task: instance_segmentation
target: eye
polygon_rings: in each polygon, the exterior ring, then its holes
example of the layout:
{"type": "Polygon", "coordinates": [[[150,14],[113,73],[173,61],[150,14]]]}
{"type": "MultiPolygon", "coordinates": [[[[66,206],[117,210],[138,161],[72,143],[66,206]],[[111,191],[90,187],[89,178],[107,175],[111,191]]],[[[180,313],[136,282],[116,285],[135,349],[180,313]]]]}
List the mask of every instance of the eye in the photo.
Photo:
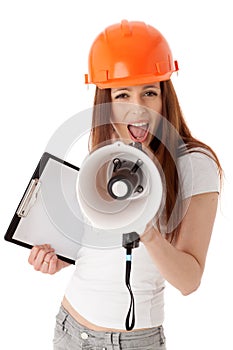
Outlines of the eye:
{"type": "Polygon", "coordinates": [[[145,92],[144,95],[144,96],[149,97],[159,96],[157,95],[159,94],[155,91],[153,90],[149,90],[145,92]]]}
{"type": "Polygon", "coordinates": [[[129,96],[128,95],[127,93],[121,93],[117,95],[113,98],[116,99],[125,99],[129,96]]]}

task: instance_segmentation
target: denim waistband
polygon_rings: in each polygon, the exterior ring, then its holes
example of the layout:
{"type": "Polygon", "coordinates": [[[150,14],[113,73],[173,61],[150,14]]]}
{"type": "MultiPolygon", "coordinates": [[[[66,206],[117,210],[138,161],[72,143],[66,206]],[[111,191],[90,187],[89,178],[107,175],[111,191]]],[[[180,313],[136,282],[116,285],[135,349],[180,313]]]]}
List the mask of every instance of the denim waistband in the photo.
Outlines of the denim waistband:
{"type": "Polygon", "coordinates": [[[86,333],[91,336],[100,339],[106,338],[106,335],[113,335],[113,337],[118,338],[123,341],[123,340],[127,340],[132,339],[138,340],[142,338],[145,338],[158,335],[163,336],[163,326],[154,327],[146,329],[140,330],[135,330],[127,332],[115,331],[95,331],[88,328],[77,322],[68,312],[65,308],[61,305],[57,318],[64,326],[65,329],[68,325],[72,327],[74,332],[78,332],[82,334],[86,333]]]}

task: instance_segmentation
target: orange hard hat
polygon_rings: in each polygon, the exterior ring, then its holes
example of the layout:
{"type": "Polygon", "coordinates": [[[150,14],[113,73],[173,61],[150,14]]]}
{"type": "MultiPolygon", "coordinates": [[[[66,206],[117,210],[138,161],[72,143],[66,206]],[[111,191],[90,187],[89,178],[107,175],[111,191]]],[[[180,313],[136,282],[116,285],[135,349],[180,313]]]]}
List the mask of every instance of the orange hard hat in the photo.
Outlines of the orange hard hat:
{"type": "Polygon", "coordinates": [[[178,71],[178,65],[177,61],[173,61],[171,50],[166,40],[158,30],[151,26],[139,21],[128,22],[127,20],[123,20],[121,23],[115,24],[108,27],[101,33],[97,36],[90,49],[88,66],[89,68],[89,74],[85,74],[85,83],[92,83],[96,85],[100,88],[109,88],[138,85],[168,80],[173,72],[178,71]]]}

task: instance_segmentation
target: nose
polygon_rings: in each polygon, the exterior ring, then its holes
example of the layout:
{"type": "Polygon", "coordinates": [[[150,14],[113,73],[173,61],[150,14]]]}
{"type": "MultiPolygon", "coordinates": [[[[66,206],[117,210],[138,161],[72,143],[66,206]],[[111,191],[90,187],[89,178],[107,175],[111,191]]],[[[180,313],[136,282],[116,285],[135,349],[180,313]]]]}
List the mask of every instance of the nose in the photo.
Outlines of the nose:
{"type": "Polygon", "coordinates": [[[130,101],[132,105],[131,112],[134,114],[141,115],[145,113],[146,109],[141,98],[140,94],[134,94],[133,96],[132,94],[130,101]]]}
{"type": "Polygon", "coordinates": [[[131,114],[135,116],[144,116],[142,115],[146,114],[146,108],[141,104],[135,103],[137,102],[132,102],[130,110],[131,114]]]}

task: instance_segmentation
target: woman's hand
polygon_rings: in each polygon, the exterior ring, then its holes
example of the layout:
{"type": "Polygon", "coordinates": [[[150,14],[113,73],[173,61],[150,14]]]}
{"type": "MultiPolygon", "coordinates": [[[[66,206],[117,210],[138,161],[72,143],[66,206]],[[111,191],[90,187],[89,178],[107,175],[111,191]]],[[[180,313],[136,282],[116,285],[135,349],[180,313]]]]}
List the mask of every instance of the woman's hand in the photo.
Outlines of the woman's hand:
{"type": "Polygon", "coordinates": [[[31,250],[28,260],[29,264],[33,266],[36,271],[40,271],[43,273],[54,274],[70,264],[63,261],[59,259],[55,253],[55,250],[48,244],[43,244],[45,245],[40,245],[34,246],[31,250]]]}
{"type": "Polygon", "coordinates": [[[146,226],[145,230],[144,230],[143,234],[140,235],[140,241],[144,244],[150,243],[153,239],[160,238],[162,237],[160,232],[155,228],[153,224],[153,220],[151,220],[146,226]]]}

